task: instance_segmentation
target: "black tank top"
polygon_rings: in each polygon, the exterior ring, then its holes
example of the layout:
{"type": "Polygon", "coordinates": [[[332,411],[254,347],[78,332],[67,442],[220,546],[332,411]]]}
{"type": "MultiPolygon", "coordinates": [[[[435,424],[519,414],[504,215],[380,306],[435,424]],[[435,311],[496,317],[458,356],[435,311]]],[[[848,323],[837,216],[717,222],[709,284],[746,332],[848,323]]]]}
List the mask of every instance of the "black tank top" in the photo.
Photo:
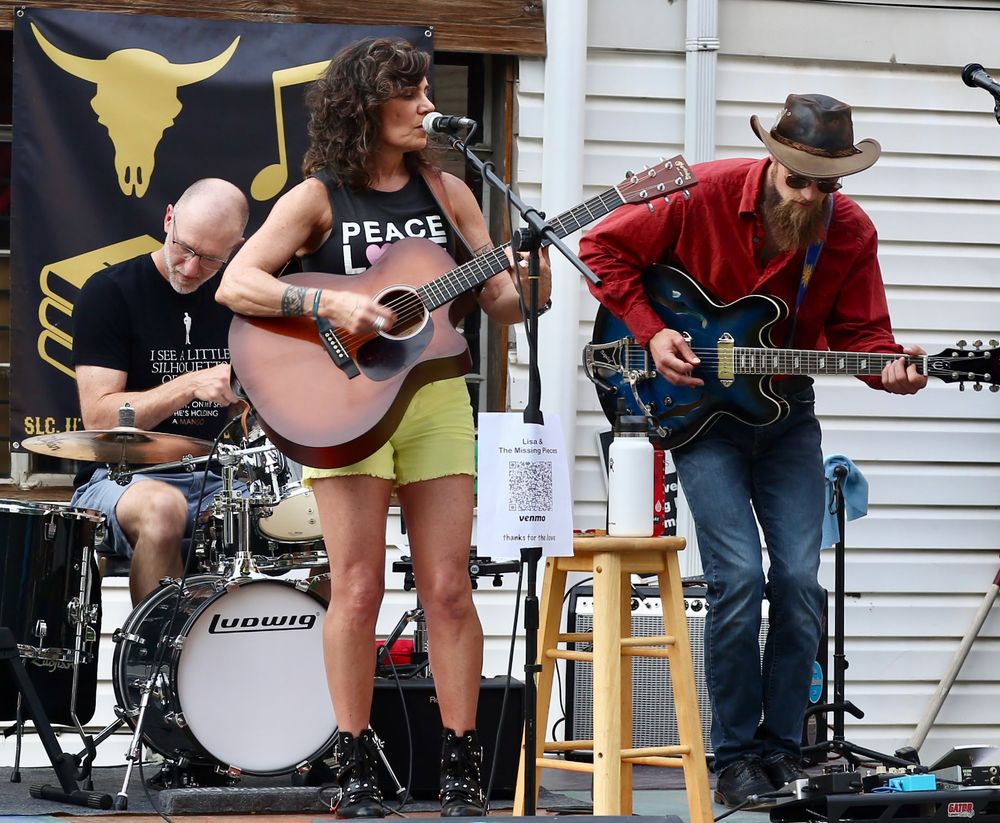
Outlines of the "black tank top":
{"type": "Polygon", "coordinates": [[[303,271],[317,271],[345,275],[359,274],[372,266],[390,244],[405,237],[422,237],[437,243],[453,254],[452,233],[442,212],[422,177],[416,174],[401,190],[390,192],[370,190],[353,191],[342,185],[324,170],[313,175],[326,185],[333,216],[333,225],[330,237],[315,251],[301,259],[303,271]]]}

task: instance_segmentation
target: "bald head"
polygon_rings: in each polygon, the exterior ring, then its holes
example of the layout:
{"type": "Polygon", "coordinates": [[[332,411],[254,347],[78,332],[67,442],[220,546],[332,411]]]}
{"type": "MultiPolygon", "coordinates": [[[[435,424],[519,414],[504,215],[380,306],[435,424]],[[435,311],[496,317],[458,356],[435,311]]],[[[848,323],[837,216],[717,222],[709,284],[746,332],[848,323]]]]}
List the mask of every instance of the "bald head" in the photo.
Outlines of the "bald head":
{"type": "Polygon", "coordinates": [[[230,182],[220,178],[204,178],[197,181],[187,188],[174,205],[174,212],[178,211],[191,222],[213,226],[220,234],[241,237],[249,218],[249,206],[245,195],[240,189],[230,182]]]}
{"type": "Polygon", "coordinates": [[[164,229],[167,235],[162,249],[153,254],[153,258],[160,272],[178,293],[187,294],[196,290],[216,273],[242,241],[249,214],[248,202],[242,191],[230,182],[217,178],[206,178],[197,181],[184,191],[175,204],[167,207],[164,219],[164,229]]]}

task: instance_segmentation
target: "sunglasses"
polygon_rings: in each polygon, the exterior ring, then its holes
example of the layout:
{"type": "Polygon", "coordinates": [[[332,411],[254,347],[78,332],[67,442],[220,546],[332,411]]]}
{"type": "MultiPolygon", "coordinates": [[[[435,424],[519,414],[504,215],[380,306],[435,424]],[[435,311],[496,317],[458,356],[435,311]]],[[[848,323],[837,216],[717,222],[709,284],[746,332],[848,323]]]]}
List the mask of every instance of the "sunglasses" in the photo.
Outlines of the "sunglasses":
{"type": "Polygon", "coordinates": [[[818,189],[821,193],[828,194],[838,191],[842,188],[842,183],[837,179],[820,179],[793,174],[788,174],[785,179],[786,185],[793,189],[804,189],[815,183],[818,189]]]}

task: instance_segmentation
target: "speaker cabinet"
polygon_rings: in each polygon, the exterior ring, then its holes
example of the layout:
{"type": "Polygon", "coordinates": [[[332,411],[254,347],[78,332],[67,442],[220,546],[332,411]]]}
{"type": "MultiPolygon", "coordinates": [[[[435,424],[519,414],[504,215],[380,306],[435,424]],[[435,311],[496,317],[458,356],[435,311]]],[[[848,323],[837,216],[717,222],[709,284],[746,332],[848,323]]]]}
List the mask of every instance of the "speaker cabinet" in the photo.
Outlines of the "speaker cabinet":
{"type": "MultiPolygon", "coordinates": [[[[376,678],[371,719],[371,726],[383,741],[385,757],[402,785],[407,785],[408,775],[411,796],[418,798],[435,798],[439,795],[442,725],[433,678],[421,677],[401,680],[376,678]]],[[[493,761],[497,762],[492,791],[492,799],[514,797],[522,731],[524,683],[512,678],[501,725],[501,713],[507,677],[495,677],[482,679],[477,714],[478,736],[484,751],[482,778],[484,791],[488,783],[493,761]]],[[[395,787],[383,768],[382,787],[384,796],[393,798],[395,787]]]]}
{"type": "MultiPolygon", "coordinates": [[[[633,747],[676,745],[680,743],[676,713],[669,677],[669,660],[658,658],[632,658],[633,694],[633,747]]],[[[685,589],[685,605],[700,716],[706,753],[712,754],[710,735],[712,715],[705,675],[704,640],[707,605],[704,588],[685,589]]],[[[566,661],[566,739],[592,739],[593,676],[591,663],[566,661]]],[[[634,636],[654,636],[664,634],[662,605],[658,595],[658,587],[636,587],[632,603],[632,631],[634,636]]],[[[576,587],[569,601],[568,632],[591,632],[593,625],[593,599],[591,587],[576,587]]],[[[825,607],[810,699],[812,703],[826,703],[827,635],[825,607]]],[[[826,716],[811,715],[803,725],[803,746],[827,740],[826,716]]],[[[767,606],[764,602],[759,642],[762,657],[768,629],[767,606]]],[[[577,649],[592,650],[589,644],[576,644],[577,649]]]]}

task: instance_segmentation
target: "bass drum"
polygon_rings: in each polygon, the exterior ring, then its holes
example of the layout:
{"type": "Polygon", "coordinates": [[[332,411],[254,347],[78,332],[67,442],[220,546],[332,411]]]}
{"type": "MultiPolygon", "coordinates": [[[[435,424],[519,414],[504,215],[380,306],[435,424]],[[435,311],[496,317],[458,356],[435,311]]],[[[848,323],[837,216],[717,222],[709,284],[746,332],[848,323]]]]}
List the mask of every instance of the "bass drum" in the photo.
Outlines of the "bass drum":
{"type": "Polygon", "coordinates": [[[150,697],[143,725],[144,742],[168,759],[220,764],[246,774],[275,775],[287,773],[322,754],[332,744],[337,726],[328,691],[323,663],[322,628],[326,607],[317,596],[283,580],[253,580],[227,591],[225,579],[214,575],[196,575],[179,584],[173,581],[160,587],[138,605],[115,636],[116,648],[113,665],[115,695],[134,729],[143,685],[159,666],[160,678],[150,697]]]}

